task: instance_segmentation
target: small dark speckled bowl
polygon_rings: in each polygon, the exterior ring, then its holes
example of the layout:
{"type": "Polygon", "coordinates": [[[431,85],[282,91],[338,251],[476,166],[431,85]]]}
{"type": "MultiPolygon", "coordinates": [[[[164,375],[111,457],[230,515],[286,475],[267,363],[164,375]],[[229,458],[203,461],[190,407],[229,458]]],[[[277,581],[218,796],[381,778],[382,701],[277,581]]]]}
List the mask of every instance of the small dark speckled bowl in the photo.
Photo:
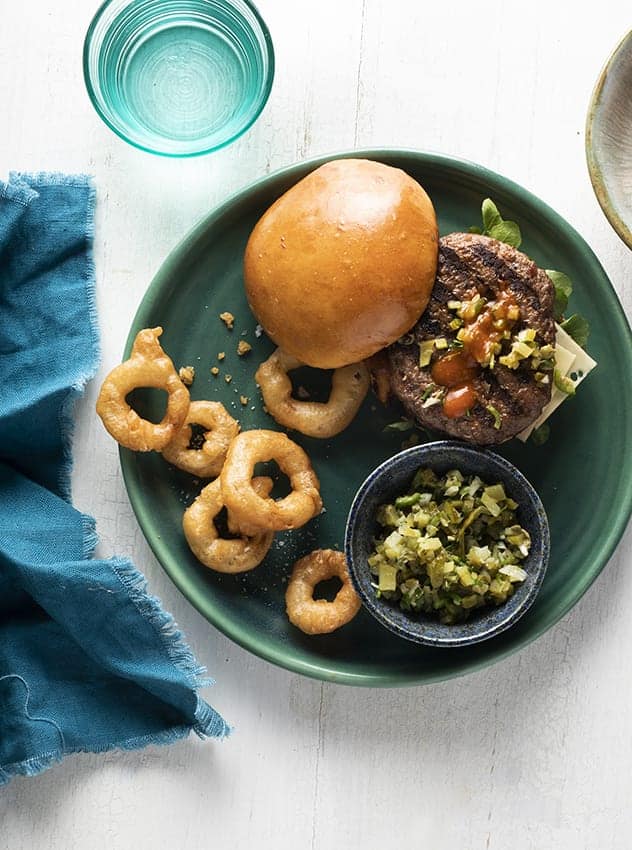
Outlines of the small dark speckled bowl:
{"type": "Polygon", "coordinates": [[[410,448],[387,460],[371,473],[358,490],[351,507],[346,527],[345,548],[352,581],[366,608],[383,625],[401,637],[422,644],[441,647],[459,647],[482,641],[497,635],[515,623],[527,610],[533,602],[541,585],[548,564],[550,543],[548,521],[541,501],[532,486],[517,468],[498,454],[452,441],[438,441],[410,448]],[[456,467],[465,475],[477,474],[487,484],[502,483],[507,494],[518,503],[518,521],[530,534],[532,543],[529,555],[521,565],[527,573],[527,579],[516,586],[516,590],[507,602],[498,607],[475,610],[468,622],[452,625],[442,625],[437,619],[425,614],[410,615],[392,604],[377,598],[367,560],[373,548],[373,539],[378,529],[375,518],[378,507],[393,500],[406,492],[415,473],[421,466],[432,468],[438,475],[456,467]]]}

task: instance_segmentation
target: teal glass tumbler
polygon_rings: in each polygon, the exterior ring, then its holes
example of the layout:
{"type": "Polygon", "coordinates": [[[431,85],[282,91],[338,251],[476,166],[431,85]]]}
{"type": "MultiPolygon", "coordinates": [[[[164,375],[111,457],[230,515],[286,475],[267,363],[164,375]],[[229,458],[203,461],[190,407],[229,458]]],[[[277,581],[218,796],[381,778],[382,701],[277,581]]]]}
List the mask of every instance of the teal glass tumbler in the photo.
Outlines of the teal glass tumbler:
{"type": "Polygon", "coordinates": [[[274,51],[269,31],[258,11],[249,0],[106,0],[97,12],[88,29],[83,54],[84,76],[89,96],[98,114],[113,131],[130,144],[149,152],[174,157],[188,157],[217,150],[238,138],[253,124],[267,102],[274,78],[274,51]]]}

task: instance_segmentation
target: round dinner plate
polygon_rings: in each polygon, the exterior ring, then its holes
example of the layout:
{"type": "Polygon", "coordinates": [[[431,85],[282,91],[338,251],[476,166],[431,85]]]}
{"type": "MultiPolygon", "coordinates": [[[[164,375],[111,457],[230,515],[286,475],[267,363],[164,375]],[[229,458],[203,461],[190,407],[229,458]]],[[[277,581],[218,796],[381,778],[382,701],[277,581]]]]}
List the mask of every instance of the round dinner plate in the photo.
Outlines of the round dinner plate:
{"type": "MultiPolygon", "coordinates": [[[[308,452],[319,477],[326,511],[300,530],[278,534],[266,560],[254,571],[237,576],[216,574],[200,565],[189,551],[182,532],[182,514],[205,484],[167,464],[159,454],[121,451],[121,463],[130,501],[146,538],[161,565],[188,600],[221,632],[258,656],[293,671],[332,682],[371,686],[397,686],[432,682],[473,671],[506,657],[542,634],[572,608],[601,571],[619,541],[632,509],[632,456],[629,438],[632,433],[632,336],[620,303],[595,255],[576,231],[549,207],[520,186],[480,166],[438,155],[401,150],[362,150],[339,155],[372,158],[404,169],[424,186],[435,204],[441,235],[480,224],[481,200],[491,196],[505,218],[519,222],[523,235],[522,249],[543,268],[563,270],[575,284],[569,307],[590,319],[591,333],[587,349],[599,365],[550,419],[551,437],[543,447],[513,440],[498,451],[518,466],[539,493],[549,518],[551,537],[550,565],[538,598],[527,614],[507,632],[471,647],[455,649],[424,647],[406,641],[381,628],[364,609],[351,623],[331,635],[306,636],[290,624],[285,613],[284,592],[293,561],[315,548],[342,548],[347,515],[355,491],[370,471],[398,450],[409,435],[383,429],[402,414],[397,405],[381,406],[370,392],[354,422],[340,436],[322,441],[291,434],[308,452]]],[[[147,290],[130,330],[126,356],[138,329],[162,325],[162,345],[177,366],[194,365],[196,372],[191,398],[220,400],[245,428],[280,428],[266,413],[253,377],[257,366],[274,348],[261,333],[243,295],[242,260],[247,239],[257,219],[279,195],[330,156],[295,165],[264,178],[232,197],[196,226],[169,256],[147,290]],[[227,310],[236,318],[231,332],[218,317],[227,310]],[[249,342],[253,350],[240,358],[236,351],[240,339],[249,342]],[[215,378],[209,370],[215,365],[221,370],[215,378]]],[[[160,418],[165,403],[151,395],[139,396],[136,403],[148,418],[160,418]]],[[[311,371],[298,374],[298,381],[318,397],[320,378],[311,371]]]]}

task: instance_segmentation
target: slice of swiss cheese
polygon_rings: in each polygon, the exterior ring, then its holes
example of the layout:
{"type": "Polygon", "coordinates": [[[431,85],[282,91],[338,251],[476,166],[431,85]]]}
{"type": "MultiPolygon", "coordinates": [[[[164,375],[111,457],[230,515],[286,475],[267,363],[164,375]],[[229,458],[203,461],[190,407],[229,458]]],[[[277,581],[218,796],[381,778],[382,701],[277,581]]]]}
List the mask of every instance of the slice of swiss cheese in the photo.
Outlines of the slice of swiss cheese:
{"type": "MultiPolygon", "coordinates": [[[[555,363],[557,368],[561,374],[571,379],[576,388],[590,372],[598,364],[556,323],[555,363]]],[[[529,426],[516,436],[524,442],[528,439],[534,429],[540,427],[568,396],[554,385],[552,389],[551,399],[543,409],[539,417],[529,426]]]]}

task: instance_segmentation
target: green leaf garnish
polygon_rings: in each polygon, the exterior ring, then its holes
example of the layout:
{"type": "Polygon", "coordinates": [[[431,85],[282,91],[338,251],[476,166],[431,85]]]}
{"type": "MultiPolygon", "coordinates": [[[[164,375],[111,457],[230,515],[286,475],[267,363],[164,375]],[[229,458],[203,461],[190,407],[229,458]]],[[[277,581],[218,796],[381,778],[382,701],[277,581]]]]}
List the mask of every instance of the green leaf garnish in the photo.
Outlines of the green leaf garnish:
{"type": "Polygon", "coordinates": [[[576,313],[563,322],[563,315],[568,305],[569,298],[573,291],[573,286],[569,277],[562,272],[551,270],[545,270],[555,287],[554,318],[560,325],[574,340],[580,347],[584,348],[587,342],[590,331],[589,323],[584,317],[576,313]]]}
{"type": "Polygon", "coordinates": [[[544,445],[548,440],[550,436],[550,425],[545,421],[542,425],[532,431],[530,438],[534,445],[539,446],[544,445]]]}
{"type": "Polygon", "coordinates": [[[588,321],[582,316],[578,314],[574,314],[560,324],[562,328],[580,347],[584,348],[589,337],[590,329],[588,321]]]}
{"type": "Polygon", "coordinates": [[[551,280],[555,289],[554,316],[555,320],[560,322],[567,307],[569,298],[573,290],[572,282],[568,276],[561,272],[547,269],[546,273],[551,280]]]}
{"type": "Polygon", "coordinates": [[[387,424],[383,429],[383,433],[404,432],[410,430],[414,427],[414,422],[410,419],[403,419],[387,424]]]}
{"type": "Polygon", "coordinates": [[[502,221],[488,231],[489,236],[518,249],[522,241],[521,232],[517,223],[510,221],[502,221]]]}
{"type": "Polygon", "coordinates": [[[481,209],[483,224],[483,232],[488,233],[494,227],[502,222],[503,220],[495,204],[490,198],[485,198],[482,203],[481,209]]]}
{"type": "Polygon", "coordinates": [[[494,203],[490,198],[486,198],[482,203],[481,209],[483,225],[483,229],[474,226],[470,228],[470,233],[477,233],[489,236],[516,248],[520,246],[522,240],[520,228],[516,222],[503,219],[498,209],[494,203]]]}

